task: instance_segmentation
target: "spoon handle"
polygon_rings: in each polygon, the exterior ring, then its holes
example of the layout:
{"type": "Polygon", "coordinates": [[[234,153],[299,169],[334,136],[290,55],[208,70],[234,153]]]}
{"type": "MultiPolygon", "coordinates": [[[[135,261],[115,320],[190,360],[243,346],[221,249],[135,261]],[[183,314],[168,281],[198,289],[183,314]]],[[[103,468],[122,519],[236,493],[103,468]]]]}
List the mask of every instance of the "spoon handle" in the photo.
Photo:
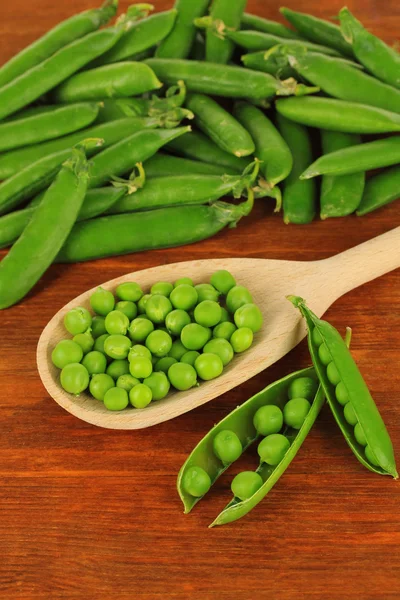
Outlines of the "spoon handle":
{"type": "Polygon", "coordinates": [[[330,258],[320,261],[321,274],[329,279],[333,294],[338,298],[350,291],[372,280],[400,267],[400,226],[388,232],[330,258]]]}

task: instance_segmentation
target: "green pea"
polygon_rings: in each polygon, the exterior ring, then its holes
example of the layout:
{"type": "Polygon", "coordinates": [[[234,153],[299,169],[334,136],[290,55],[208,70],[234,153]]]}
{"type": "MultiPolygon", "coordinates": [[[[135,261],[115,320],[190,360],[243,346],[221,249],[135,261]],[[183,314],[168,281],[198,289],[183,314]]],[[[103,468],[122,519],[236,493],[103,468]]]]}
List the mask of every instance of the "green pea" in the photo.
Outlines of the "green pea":
{"type": "Polygon", "coordinates": [[[234,350],[234,352],[238,353],[243,352],[248,349],[252,345],[253,339],[253,333],[251,329],[246,327],[242,327],[234,331],[230,339],[230,342],[234,350]]]}
{"type": "Polygon", "coordinates": [[[163,324],[168,313],[172,311],[172,305],[169,299],[163,295],[157,294],[159,295],[152,295],[147,301],[145,307],[146,314],[150,320],[154,323],[159,324],[163,324]]]}
{"type": "Polygon", "coordinates": [[[349,398],[347,390],[343,382],[339,382],[335,388],[335,392],[336,398],[341,405],[344,406],[349,402],[349,398]]]}
{"type": "Polygon", "coordinates": [[[263,323],[263,317],[261,312],[259,308],[254,304],[245,304],[236,310],[234,314],[234,319],[235,323],[238,328],[243,327],[247,327],[251,329],[254,333],[258,332],[261,328],[263,323]]]}
{"type": "Polygon", "coordinates": [[[68,339],[59,341],[54,349],[51,356],[53,364],[60,369],[63,369],[66,365],[74,363],[79,363],[82,359],[83,355],[83,351],[81,346],[74,341],[68,339]]]}
{"type": "Polygon", "coordinates": [[[148,300],[151,298],[151,294],[144,294],[140,299],[137,304],[138,312],[138,314],[145,314],[146,312],[146,307],[145,309],[148,300]]]}
{"type": "Polygon", "coordinates": [[[179,362],[182,357],[187,351],[187,349],[180,340],[175,340],[172,344],[171,348],[169,351],[168,355],[173,358],[174,358],[179,362]]]}
{"type": "Polygon", "coordinates": [[[181,357],[180,362],[194,366],[195,361],[200,354],[199,352],[195,351],[188,351],[181,357]]]}
{"type": "Polygon", "coordinates": [[[195,386],[197,382],[197,374],[195,369],[191,365],[177,362],[170,367],[168,371],[168,377],[171,383],[176,389],[181,391],[185,391],[195,386]]]}
{"type": "Polygon", "coordinates": [[[127,358],[130,349],[132,344],[130,339],[126,336],[122,335],[109,335],[104,342],[104,350],[107,355],[114,359],[123,359],[127,358]]]}
{"type": "Polygon", "coordinates": [[[327,377],[331,384],[335,386],[340,383],[341,379],[341,378],[337,369],[336,365],[332,362],[330,362],[327,367],[327,377]]]}
{"type": "Polygon", "coordinates": [[[149,405],[152,400],[152,391],[147,385],[143,384],[138,384],[130,390],[129,395],[129,400],[132,406],[138,409],[143,409],[149,405]]]}
{"type": "Polygon", "coordinates": [[[80,333],[84,333],[90,327],[92,322],[92,318],[88,310],[82,307],[78,307],[70,310],[64,317],[64,325],[67,330],[70,334],[75,335],[80,333]]]}
{"type": "Polygon", "coordinates": [[[360,423],[357,423],[354,428],[354,435],[356,440],[359,444],[363,446],[367,446],[367,442],[366,437],[360,423]]]}
{"type": "Polygon", "coordinates": [[[114,379],[109,375],[103,373],[101,374],[96,374],[91,378],[89,388],[90,392],[94,398],[102,402],[107,391],[115,386],[114,379]]]}
{"type": "Polygon", "coordinates": [[[154,325],[148,318],[139,317],[134,319],[130,325],[129,330],[129,336],[133,342],[144,342],[152,331],[154,331],[154,325]]]}
{"type": "Polygon", "coordinates": [[[318,383],[313,379],[309,377],[299,377],[292,381],[288,389],[288,395],[289,399],[298,398],[304,398],[310,401],[312,401],[314,398],[318,389],[318,383]]]}
{"type": "Polygon", "coordinates": [[[256,430],[260,435],[266,436],[277,433],[282,429],[283,423],[283,414],[281,409],[275,405],[266,405],[259,408],[256,412],[253,419],[253,423],[256,430]]]}
{"type": "Polygon", "coordinates": [[[221,317],[219,322],[220,324],[226,322],[232,322],[232,317],[225,307],[221,307],[221,317]]]}
{"type": "Polygon", "coordinates": [[[78,395],[82,392],[88,387],[89,383],[89,374],[86,368],[82,364],[78,363],[70,363],[63,368],[61,372],[60,379],[61,385],[64,390],[71,394],[78,395]]]}
{"type": "Polygon", "coordinates": [[[139,284],[132,282],[126,282],[119,285],[116,290],[116,296],[121,300],[126,301],[137,302],[143,297],[143,292],[139,284]]]}
{"type": "Polygon", "coordinates": [[[166,356],[170,351],[172,347],[172,340],[171,336],[167,333],[163,331],[159,330],[155,330],[148,335],[145,342],[146,346],[152,354],[154,356],[160,358],[166,356]]]}
{"type": "Polygon", "coordinates": [[[210,329],[204,327],[196,323],[190,323],[184,327],[181,333],[181,340],[183,344],[187,350],[201,350],[210,338],[210,329]]]}
{"type": "Polygon", "coordinates": [[[243,449],[240,439],[235,432],[228,430],[222,430],[213,438],[213,449],[216,456],[225,464],[229,464],[235,461],[241,456],[243,449]]]}
{"type": "Polygon", "coordinates": [[[151,294],[163,295],[164,296],[168,298],[169,298],[170,295],[174,287],[171,283],[167,282],[158,282],[151,287],[151,294]]]}
{"type": "Polygon", "coordinates": [[[101,352],[106,355],[105,351],[104,346],[105,341],[109,336],[109,334],[105,333],[96,339],[93,348],[93,350],[101,352]]]}
{"type": "MultiPolygon", "coordinates": [[[[94,345],[94,339],[90,331],[86,331],[85,333],[80,333],[74,336],[73,339],[74,342],[81,346],[82,350],[83,350],[83,354],[86,354],[92,350],[94,345]]],[[[80,361],[75,361],[78,362],[80,361]]]]}
{"type": "Polygon", "coordinates": [[[354,426],[357,424],[358,420],[353,407],[351,403],[349,401],[344,407],[344,415],[345,419],[350,425],[354,426]]]}
{"type": "Polygon", "coordinates": [[[318,350],[318,354],[322,364],[325,366],[329,365],[329,364],[332,360],[332,358],[327,347],[325,343],[323,343],[319,346],[318,350]]]}
{"type": "Polygon", "coordinates": [[[135,303],[130,301],[118,301],[115,306],[115,310],[119,311],[126,315],[129,320],[130,321],[131,321],[135,318],[136,318],[138,311],[137,307],[135,303]]]}
{"type": "Polygon", "coordinates": [[[303,425],[311,406],[310,402],[304,398],[294,398],[289,400],[284,407],[283,413],[284,419],[286,425],[295,429],[299,430],[303,425]]]}
{"type": "Polygon", "coordinates": [[[175,358],[167,356],[157,360],[154,367],[154,371],[157,372],[164,372],[166,375],[171,365],[175,364],[177,361],[175,358]]]}
{"type": "Polygon", "coordinates": [[[115,300],[114,296],[111,292],[100,287],[90,296],[90,304],[95,313],[101,316],[105,316],[114,309],[115,304],[115,300]]]}
{"type": "Polygon", "coordinates": [[[190,316],[186,311],[179,309],[175,309],[169,313],[166,317],[165,322],[168,332],[175,336],[179,336],[183,328],[186,325],[190,324],[191,320],[190,316]]]}
{"type": "Polygon", "coordinates": [[[380,465],[375,455],[372,451],[369,445],[368,444],[365,448],[365,456],[368,462],[377,467],[381,466],[380,465]]]}
{"type": "Polygon", "coordinates": [[[236,280],[230,272],[226,270],[219,270],[214,273],[211,277],[210,281],[214,288],[215,288],[222,294],[227,295],[230,290],[236,285],[236,280]]]}
{"type": "Polygon", "coordinates": [[[129,327],[129,320],[127,316],[122,312],[117,310],[112,310],[105,318],[105,326],[106,330],[110,335],[115,334],[126,335],[129,327]]]}
{"type": "Polygon", "coordinates": [[[227,340],[220,338],[214,338],[208,342],[204,347],[203,352],[215,354],[219,356],[222,362],[224,367],[233,359],[234,353],[233,349],[231,345],[227,340]]]}
{"type": "Polygon", "coordinates": [[[243,471],[235,476],[231,484],[231,489],[234,496],[238,498],[242,501],[244,501],[251,497],[261,488],[263,484],[263,480],[259,474],[255,472],[251,471],[243,471]]]}
{"type": "Polygon", "coordinates": [[[195,286],[194,288],[198,295],[198,303],[208,300],[218,302],[220,294],[214,287],[214,286],[210,284],[203,283],[195,286]]]}
{"type": "Polygon", "coordinates": [[[150,351],[147,347],[142,345],[137,344],[131,347],[128,355],[128,359],[129,361],[133,360],[136,356],[140,356],[151,359],[152,355],[150,351]]]}
{"type": "Polygon", "coordinates": [[[186,284],[182,284],[176,287],[175,287],[170,296],[170,300],[172,304],[175,309],[179,309],[187,311],[193,308],[197,305],[198,299],[198,294],[196,290],[192,285],[186,284]]]}
{"type": "Polygon", "coordinates": [[[106,392],[104,396],[104,404],[108,410],[115,411],[119,411],[123,410],[127,407],[129,403],[129,399],[127,391],[121,388],[113,387],[106,392]]]}
{"type": "Polygon", "coordinates": [[[105,373],[107,365],[107,360],[104,354],[100,352],[96,351],[92,351],[85,355],[82,361],[82,365],[86,368],[90,376],[91,375],[105,373]]]}
{"type": "Polygon", "coordinates": [[[323,339],[318,329],[316,328],[314,328],[312,334],[312,338],[315,345],[319,347],[323,342],[323,339]]]}
{"type": "Polygon", "coordinates": [[[148,386],[151,390],[152,394],[152,399],[155,401],[160,400],[167,396],[170,388],[170,383],[166,374],[162,372],[153,372],[148,378],[144,379],[143,383],[148,386]]]}
{"type": "Polygon", "coordinates": [[[258,446],[258,453],[262,461],[272,466],[276,466],[280,463],[290,446],[289,440],[283,434],[271,434],[263,439],[258,446]]]}
{"type": "Polygon", "coordinates": [[[183,479],[183,489],[192,496],[196,497],[200,497],[207,493],[211,486],[211,480],[209,476],[205,470],[200,467],[190,467],[185,473],[183,479]]]}
{"type": "Polygon", "coordinates": [[[199,303],[194,310],[194,317],[196,322],[201,325],[205,327],[212,327],[218,324],[220,320],[221,316],[221,308],[217,302],[209,300],[206,300],[199,303]]]}
{"type": "Polygon", "coordinates": [[[140,383],[140,381],[128,373],[123,375],[122,375],[117,379],[116,386],[117,387],[124,389],[129,393],[129,392],[132,388],[140,383]]]}
{"type": "Polygon", "coordinates": [[[246,304],[253,303],[253,299],[251,293],[247,288],[243,286],[238,285],[231,288],[226,298],[226,305],[229,312],[233,314],[242,306],[246,304]]]}
{"type": "Polygon", "coordinates": [[[188,277],[185,277],[178,279],[174,284],[175,289],[177,286],[185,284],[186,285],[194,286],[194,283],[192,279],[188,277]]]}
{"type": "Polygon", "coordinates": [[[105,327],[105,318],[101,316],[97,315],[95,315],[92,320],[91,329],[92,336],[96,339],[97,338],[107,333],[105,327]]]}
{"type": "Polygon", "coordinates": [[[220,338],[225,339],[228,341],[230,341],[232,335],[236,330],[237,329],[234,323],[228,322],[223,322],[214,327],[213,332],[213,337],[216,338],[220,338]]]}
{"type": "Polygon", "coordinates": [[[129,363],[129,371],[132,376],[138,379],[144,379],[150,376],[153,370],[152,361],[148,358],[141,356],[135,356],[129,363]]]}
{"type": "Polygon", "coordinates": [[[116,382],[119,377],[125,374],[129,374],[129,361],[126,359],[116,359],[111,362],[108,366],[106,370],[106,374],[110,375],[116,382]]]}
{"type": "Polygon", "coordinates": [[[202,353],[196,360],[194,366],[199,377],[204,380],[208,381],[213,379],[217,377],[222,374],[223,368],[223,364],[221,359],[218,355],[210,353],[202,353]]]}

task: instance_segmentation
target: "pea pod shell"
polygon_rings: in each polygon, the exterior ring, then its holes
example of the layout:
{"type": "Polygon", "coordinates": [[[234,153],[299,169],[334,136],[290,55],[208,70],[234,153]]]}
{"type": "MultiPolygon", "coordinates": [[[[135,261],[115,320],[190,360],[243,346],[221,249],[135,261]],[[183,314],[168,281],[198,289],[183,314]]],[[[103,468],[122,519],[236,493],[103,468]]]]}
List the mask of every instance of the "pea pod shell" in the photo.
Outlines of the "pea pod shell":
{"type": "Polygon", "coordinates": [[[368,469],[379,474],[388,474],[398,478],[395,462],[392,443],[383,420],[364,380],[348,348],[337,330],[328,322],[318,319],[306,305],[303,299],[292,296],[288,298],[301,312],[307,323],[309,331],[308,338],[309,349],[314,366],[333,414],[348,444],[360,462],[368,469]],[[380,467],[376,467],[365,459],[363,448],[355,441],[353,429],[346,421],[343,415],[343,407],[337,402],[334,388],[327,378],[326,367],[321,363],[312,336],[313,329],[316,328],[326,346],[348,395],[349,401],[355,413],[365,435],[368,444],[379,463],[380,467]]]}
{"type": "MultiPolygon", "coordinates": [[[[230,0],[213,0],[210,10],[210,16],[212,20],[221,20],[229,30],[240,28],[240,24],[243,13],[248,0],[236,0],[233,2],[230,0]]],[[[207,62],[226,64],[231,60],[235,45],[231,40],[222,38],[210,27],[206,32],[206,54],[205,58],[207,62]]]]}
{"type": "Polygon", "coordinates": [[[209,4],[209,0],[196,0],[194,3],[193,0],[176,0],[175,5],[177,12],[176,20],[173,28],[169,35],[161,42],[156,52],[156,56],[160,58],[167,58],[184,59],[188,57],[192,48],[196,33],[196,28],[194,24],[195,19],[203,16],[207,11],[209,4]]]}
{"type": "Polygon", "coordinates": [[[297,76],[296,72],[288,63],[286,58],[277,57],[275,53],[267,53],[263,51],[249,53],[242,56],[241,59],[245,67],[251,69],[268,73],[280,79],[285,79],[295,77],[297,76]]]}
{"type": "Polygon", "coordinates": [[[144,168],[147,176],[156,178],[163,177],[178,176],[182,174],[213,175],[221,176],[225,174],[234,175],[238,173],[238,169],[200,161],[183,158],[159,152],[144,163],[144,168]]]}
{"type": "Polygon", "coordinates": [[[356,213],[359,216],[365,215],[384,206],[400,197],[400,166],[397,165],[368,179],[361,202],[356,213]]]}
{"type": "Polygon", "coordinates": [[[293,30],[288,28],[281,23],[267,19],[248,13],[244,13],[241,21],[244,26],[242,29],[254,29],[261,32],[268,33],[284,38],[302,40],[301,36],[293,30]]]}
{"type": "Polygon", "coordinates": [[[323,54],[340,57],[340,54],[334,50],[328,47],[315,44],[305,41],[286,39],[270,34],[263,33],[256,31],[252,31],[242,30],[244,31],[233,32],[227,31],[223,33],[230,40],[240,47],[244,48],[250,52],[265,51],[277,45],[284,44],[290,47],[296,48],[300,45],[314,52],[318,52],[323,54]]]}

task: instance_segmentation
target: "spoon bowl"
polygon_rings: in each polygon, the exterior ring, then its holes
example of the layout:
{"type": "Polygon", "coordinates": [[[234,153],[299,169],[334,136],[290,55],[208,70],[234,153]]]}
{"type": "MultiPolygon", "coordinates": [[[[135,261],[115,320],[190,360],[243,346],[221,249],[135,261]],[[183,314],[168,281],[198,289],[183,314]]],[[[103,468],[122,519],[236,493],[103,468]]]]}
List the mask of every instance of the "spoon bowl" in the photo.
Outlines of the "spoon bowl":
{"type": "Polygon", "coordinates": [[[145,290],[149,290],[152,284],[158,281],[173,281],[189,275],[196,283],[208,282],[213,272],[220,269],[225,269],[231,272],[239,284],[248,287],[264,316],[264,324],[260,332],[255,333],[253,346],[244,353],[236,355],[220,377],[185,392],[171,392],[165,399],[152,403],[143,410],[130,408],[120,412],[108,411],[103,404],[86,393],[75,396],[64,391],[59,384],[59,371],[51,362],[51,353],[57,343],[65,338],[64,317],[69,310],[77,306],[90,307],[89,298],[98,286],[75,298],[57,312],[42,332],[37,349],[37,363],[40,376],[47,391],[54,400],[70,413],[91,424],[112,429],[138,429],[155,425],[187,412],[211,400],[244,382],[268,367],[285,355],[305,337],[306,329],[299,313],[285,297],[290,294],[305,297],[309,306],[318,316],[322,316],[332,303],[343,294],[400,266],[400,227],[338,255],[324,260],[308,262],[242,258],[229,258],[180,262],[134,272],[100,284],[103,288],[114,292],[118,285],[127,281],[135,281],[145,290]]]}

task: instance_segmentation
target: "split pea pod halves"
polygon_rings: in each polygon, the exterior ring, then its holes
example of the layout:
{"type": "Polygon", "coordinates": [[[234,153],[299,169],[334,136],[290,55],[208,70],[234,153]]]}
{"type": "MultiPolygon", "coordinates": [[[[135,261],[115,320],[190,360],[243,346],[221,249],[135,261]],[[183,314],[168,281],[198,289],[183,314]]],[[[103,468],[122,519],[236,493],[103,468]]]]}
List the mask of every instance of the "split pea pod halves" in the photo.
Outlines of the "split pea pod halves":
{"type": "Polygon", "coordinates": [[[309,330],[308,337],[309,349],[314,366],[333,414],[348,444],[359,461],[368,469],[378,474],[398,477],[392,445],[389,435],[378,409],[358,368],[349,350],[336,329],[326,321],[318,319],[306,305],[304,299],[289,295],[288,299],[298,308],[305,319],[309,330]]]}

